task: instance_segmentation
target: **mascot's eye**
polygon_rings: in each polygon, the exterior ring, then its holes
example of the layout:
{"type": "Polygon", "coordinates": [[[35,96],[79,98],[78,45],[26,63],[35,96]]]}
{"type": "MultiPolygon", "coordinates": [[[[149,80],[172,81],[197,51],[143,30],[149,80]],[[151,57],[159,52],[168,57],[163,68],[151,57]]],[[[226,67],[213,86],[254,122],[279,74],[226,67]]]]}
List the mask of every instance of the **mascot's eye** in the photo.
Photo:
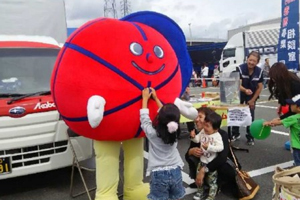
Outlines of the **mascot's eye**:
{"type": "Polygon", "coordinates": [[[157,57],[159,58],[163,58],[164,54],[164,53],[161,47],[157,46],[154,47],[154,52],[157,57]]]}
{"type": "Polygon", "coordinates": [[[143,53],[143,49],[141,45],[139,43],[133,42],[135,43],[131,43],[130,46],[130,50],[133,54],[138,56],[142,54],[143,53]]]}

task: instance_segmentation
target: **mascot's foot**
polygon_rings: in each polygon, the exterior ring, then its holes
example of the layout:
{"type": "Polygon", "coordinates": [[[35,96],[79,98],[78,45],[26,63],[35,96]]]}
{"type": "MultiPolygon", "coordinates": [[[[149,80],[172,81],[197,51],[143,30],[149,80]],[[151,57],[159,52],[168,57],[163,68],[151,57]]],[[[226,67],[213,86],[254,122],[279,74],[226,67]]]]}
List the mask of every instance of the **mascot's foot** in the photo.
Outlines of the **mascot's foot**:
{"type": "Polygon", "coordinates": [[[108,196],[102,195],[104,196],[97,196],[96,194],[95,200],[119,200],[118,196],[116,195],[108,196]]]}
{"type": "Polygon", "coordinates": [[[125,188],[125,185],[124,187],[124,191],[123,200],[148,200],[147,196],[150,192],[150,187],[148,183],[142,183],[144,184],[140,184],[138,187],[132,188],[125,188]]]}

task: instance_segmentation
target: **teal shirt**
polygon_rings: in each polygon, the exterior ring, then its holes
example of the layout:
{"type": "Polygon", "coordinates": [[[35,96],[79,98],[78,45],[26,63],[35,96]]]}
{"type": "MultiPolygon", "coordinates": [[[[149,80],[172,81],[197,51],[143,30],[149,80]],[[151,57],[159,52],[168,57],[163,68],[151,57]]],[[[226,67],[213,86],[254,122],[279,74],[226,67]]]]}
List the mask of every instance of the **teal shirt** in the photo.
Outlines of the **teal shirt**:
{"type": "Polygon", "coordinates": [[[292,115],[282,120],[281,121],[284,127],[289,128],[290,128],[291,143],[291,147],[298,149],[300,149],[300,114],[294,114],[296,115],[292,115]]]}

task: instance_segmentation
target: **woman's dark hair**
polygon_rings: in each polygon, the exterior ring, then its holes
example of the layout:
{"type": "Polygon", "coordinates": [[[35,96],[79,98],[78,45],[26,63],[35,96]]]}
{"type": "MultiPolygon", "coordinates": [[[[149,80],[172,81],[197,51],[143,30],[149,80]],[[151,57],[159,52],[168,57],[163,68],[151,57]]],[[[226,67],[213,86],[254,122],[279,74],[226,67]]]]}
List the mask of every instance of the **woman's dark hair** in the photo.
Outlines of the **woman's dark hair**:
{"type": "Polygon", "coordinates": [[[160,110],[154,121],[154,128],[155,128],[157,132],[157,136],[161,138],[165,144],[168,144],[173,145],[177,140],[177,136],[180,135],[180,128],[179,124],[180,116],[180,112],[177,106],[173,104],[169,103],[170,104],[165,104],[160,110]],[[178,123],[178,128],[176,132],[170,133],[168,130],[167,124],[172,121],[178,123]]]}
{"type": "Polygon", "coordinates": [[[200,112],[204,114],[206,116],[209,114],[214,112],[211,108],[205,107],[201,107],[197,109],[198,113],[200,113],[200,112]]]}
{"type": "Polygon", "coordinates": [[[205,116],[205,122],[207,122],[211,123],[212,126],[214,130],[218,130],[220,128],[222,120],[222,117],[218,114],[214,112],[211,113],[205,116]]]}
{"type": "Polygon", "coordinates": [[[279,62],[275,62],[272,66],[269,71],[269,75],[270,79],[268,84],[268,88],[270,92],[269,100],[273,98],[274,97],[277,99],[281,98],[282,99],[287,99],[292,98],[291,83],[294,81],[300,82],[300,80],[297,76],[297,75],[293,73],[288,71],[287,67],[283,63],[279,62]]]}
{"type": "Polygon", "coordinates": [[[248,59],[252,54],[252,56],[257,57],[258,61],[259,64],[260,60],[260,56],[259,52],[255,51],[251,51],[247,57],[248,59]]]}

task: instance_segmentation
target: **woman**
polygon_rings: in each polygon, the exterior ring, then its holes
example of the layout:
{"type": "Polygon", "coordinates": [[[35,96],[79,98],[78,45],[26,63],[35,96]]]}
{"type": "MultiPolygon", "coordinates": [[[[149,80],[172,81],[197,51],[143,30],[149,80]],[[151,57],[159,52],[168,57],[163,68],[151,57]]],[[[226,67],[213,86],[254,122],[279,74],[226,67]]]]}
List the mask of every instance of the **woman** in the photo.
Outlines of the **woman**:
{"type": "MultiPolygon", "coordinates": [[[[221,134],[224,146],[224,150],[220,152],[214,160],[206,165],[206,167],[201,169],[197,175],[196,171],[200,158],[203,152],[200,148],[199,149],[200,145],[191,141],[190,146],[185,155],[185,158],[188,163],[190,172],[189,173],[190,177],[196,180],[197,184],[202,184],[205,173],[210,172],[217,170],[218,172],[218,185],[221,187],[226,184],[231,189],[234,196],[237,196],[237,188],[235,178],[235,171],[227,162],[227,157],[233,160],[232,156],[230,152],[229,147],[228,137],[226,131],[220,129],[219,132],[221,134]]],[[[205,116],[213,112],[215,112],[209,108],[205,107],[198,108],[198,116],[195,121],[198,130],[202,129],[204,125],[204,120],[205,116]]],[[[195,182],[189,186],[194,188],[197,187],[195,182]]],[[[240,164],[239,167],[240,169],[240,164]]]]}
{"type": "Polygon", "coordinates": [[[273,98],[273,97],[277,99],[278,99],[278,103],[279,105],[277,111],[277,112],[281,119],[283,119],[289,116],[295,114],[291,111],[290,107],[289,110],[286,114],[282,115],[281,116],[282,106],[286,106],[286,102],[285,101],[286,99],[290,99],[298,94],[300,94],[300,80],[297,75],[293,73],[288,71],[287,67],[286,67],[283,63],[279,62],[273,64],[269,72],[269,76],[270,78],[268,86],[270,93],[269,100],[273,98]]]}

